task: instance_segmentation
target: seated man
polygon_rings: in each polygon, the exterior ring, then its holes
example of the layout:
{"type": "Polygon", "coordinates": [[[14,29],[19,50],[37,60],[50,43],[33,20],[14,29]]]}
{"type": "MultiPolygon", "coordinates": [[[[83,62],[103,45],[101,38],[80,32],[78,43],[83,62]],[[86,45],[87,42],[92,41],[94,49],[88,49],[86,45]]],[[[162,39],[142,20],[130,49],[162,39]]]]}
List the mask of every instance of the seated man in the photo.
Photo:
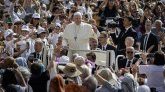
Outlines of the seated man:
{"type": "Polygon", "coordinates": [[[127,47],[126,50],[126,58],[120,59],[118,61],[118,69],[125,68],[129,68],[130,67],[138,61],[138,59],[134,57],[135,55],[135,51],[133,47],[127,47]]]}

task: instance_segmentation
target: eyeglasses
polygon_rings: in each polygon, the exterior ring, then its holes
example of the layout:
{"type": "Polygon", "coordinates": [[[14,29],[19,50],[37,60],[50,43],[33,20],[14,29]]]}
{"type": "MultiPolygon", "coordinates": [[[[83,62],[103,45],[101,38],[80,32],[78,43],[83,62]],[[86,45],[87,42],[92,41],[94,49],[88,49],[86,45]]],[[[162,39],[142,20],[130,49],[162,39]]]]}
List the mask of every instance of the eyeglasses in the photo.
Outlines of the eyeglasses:
{"type": "Polygon", "coordinates": [[[133,54],[133,52],[131,51],[127,51],[128,54],[133,54]]]}

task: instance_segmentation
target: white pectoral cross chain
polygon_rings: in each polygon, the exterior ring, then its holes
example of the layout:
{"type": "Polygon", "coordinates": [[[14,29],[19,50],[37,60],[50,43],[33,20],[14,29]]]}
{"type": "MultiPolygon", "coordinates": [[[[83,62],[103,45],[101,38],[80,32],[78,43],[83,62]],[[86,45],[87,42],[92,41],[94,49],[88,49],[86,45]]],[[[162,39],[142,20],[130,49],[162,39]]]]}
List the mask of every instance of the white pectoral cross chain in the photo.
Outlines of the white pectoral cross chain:
{"type": "Polygon", "coordinates": [[[77,36],[74,37],[75,41],[77,40],[77,36]]]}
{"type": "Polygon", "coordinates": [[[78,34],[79,30],[80,32],[80,25],[76,25],[75,28],[75,33],[74,37],[75,41],[76,41],[78,37],[77,38],[78,34]]]}

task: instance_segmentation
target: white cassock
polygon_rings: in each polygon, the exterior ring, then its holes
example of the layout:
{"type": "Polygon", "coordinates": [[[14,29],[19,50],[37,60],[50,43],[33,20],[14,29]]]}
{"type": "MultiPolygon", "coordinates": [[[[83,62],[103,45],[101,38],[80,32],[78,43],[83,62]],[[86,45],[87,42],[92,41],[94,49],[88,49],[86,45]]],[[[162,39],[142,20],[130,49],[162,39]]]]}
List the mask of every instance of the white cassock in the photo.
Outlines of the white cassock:
{"type": "Polygon", "coordinates": [[[92,38],[97,39],[97,35],[93,30],[91,25],[83,22],[82,21],[80,25],[76,25],[73,21],[73,23],[68,24],[65,29],[63,34],[63,38],[66,40],[69,45],[69,49],[80,50],[90,50],[89,42],[89,38],[92,38]]]}

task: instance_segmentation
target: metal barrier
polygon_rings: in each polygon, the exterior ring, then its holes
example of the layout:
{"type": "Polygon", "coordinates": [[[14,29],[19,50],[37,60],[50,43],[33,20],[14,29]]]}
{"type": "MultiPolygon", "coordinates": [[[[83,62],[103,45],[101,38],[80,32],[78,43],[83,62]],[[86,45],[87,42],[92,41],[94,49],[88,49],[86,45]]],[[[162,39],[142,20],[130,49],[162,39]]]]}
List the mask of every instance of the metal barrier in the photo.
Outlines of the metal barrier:
{"type": "Polygon", "coordinates": [[[113,70],[118,71],[118,62],[119,58],[125,58],[125,56],[123,55],[119,55],[116,57],[115,64],[115,69],[113,70]]]}
{"type": "Polygon", "coordinates": [[[71,60],[72,56],[72,55],[76,53],[80,55],[81,56],[86,57],[86,54],[90,52],[94,52],[96,55],[96,62],[105,61],[106,61],[106,65],[104,65],[108,67],[111,66],[115,63],[115,52],[112,50],[105,51],[97,50],[73,50],[69,49],[68,52],[68,58],[69,56],[71,60]]]}

